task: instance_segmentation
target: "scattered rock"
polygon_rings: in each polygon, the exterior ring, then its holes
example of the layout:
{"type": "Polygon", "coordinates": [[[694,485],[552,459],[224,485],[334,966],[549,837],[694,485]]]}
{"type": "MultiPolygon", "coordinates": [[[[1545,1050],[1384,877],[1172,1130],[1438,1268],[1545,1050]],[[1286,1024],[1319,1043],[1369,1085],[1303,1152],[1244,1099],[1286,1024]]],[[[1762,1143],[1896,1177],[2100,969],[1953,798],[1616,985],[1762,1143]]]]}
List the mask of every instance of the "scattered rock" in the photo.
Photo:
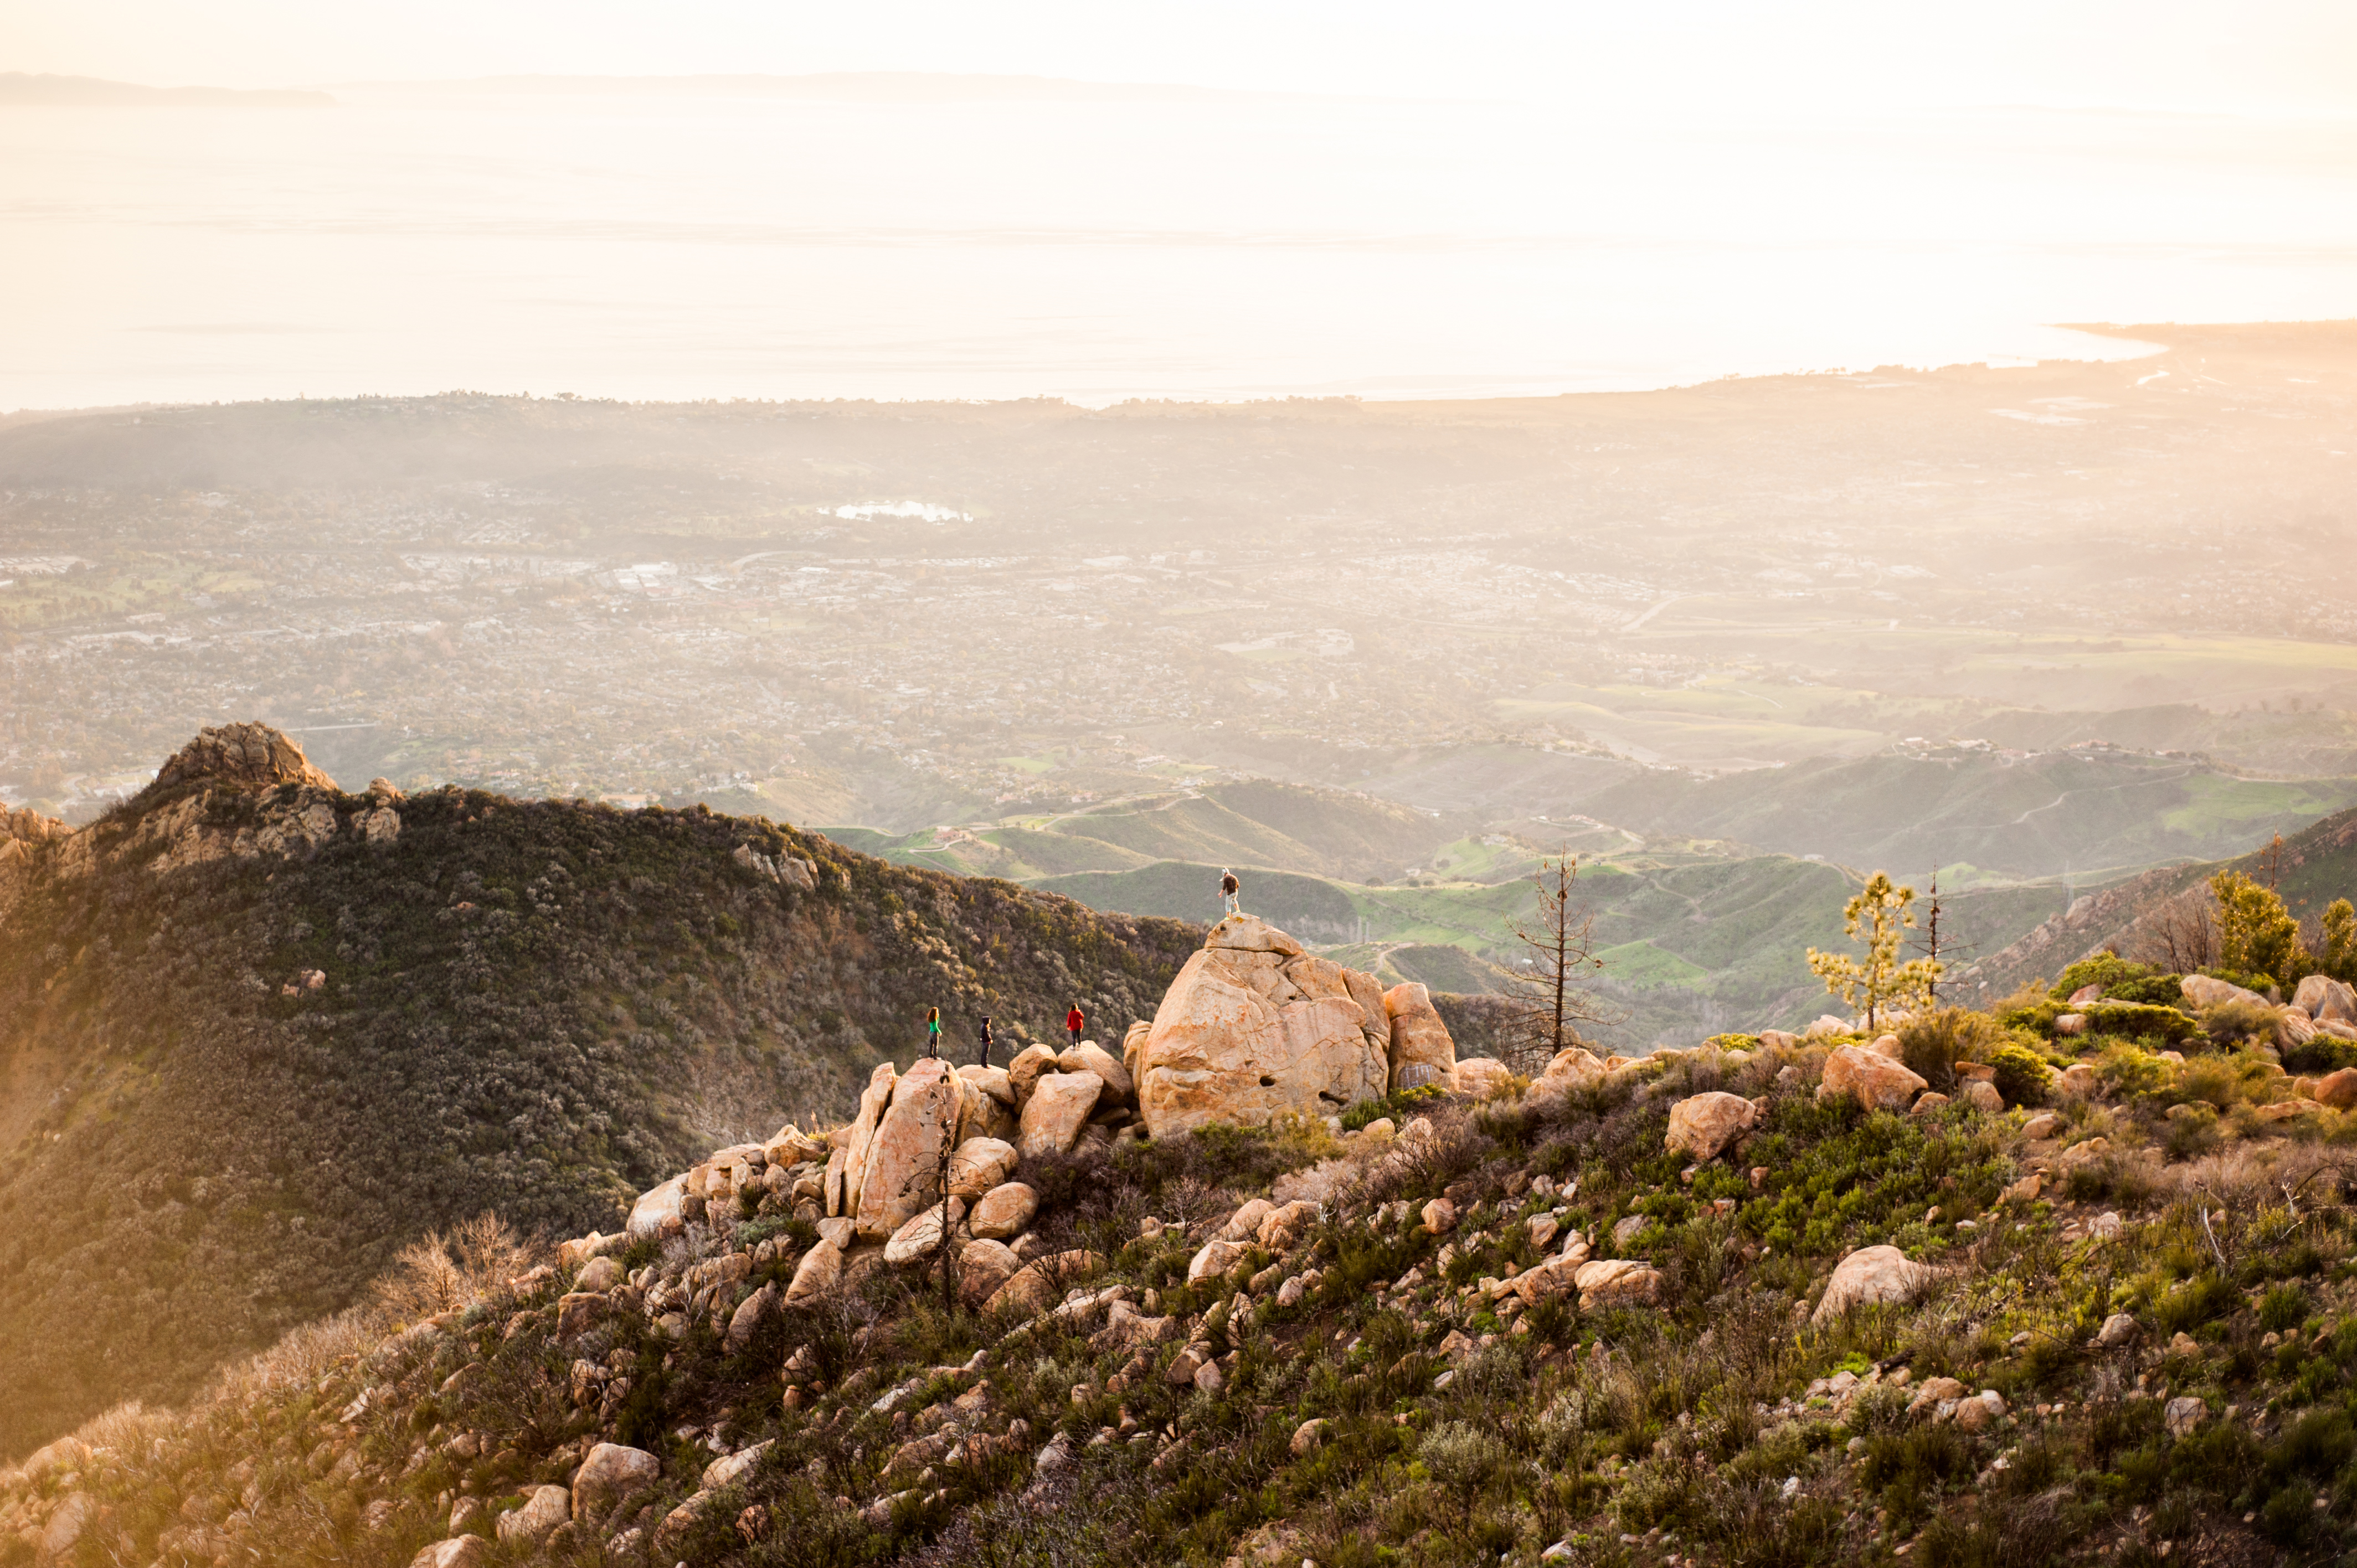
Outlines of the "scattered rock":
{"type": "Polygon", "coordinates": [[[2003,1097],[1993,1084],[1977,1080],[1969,1080],[1960,1085],[1958,1098],[1984,1114],[1996,1115],[2004,1112],[2003,1097]]]}
{"type": "Polygon", "coordinates": [[[1190,1286],[1208,1277],[1222,1277],[1247,1255],[1249,1249],[1245,1243],[1216,1238],[1199,1251],[1189,1263],[1186,1281],[1190,1286]]]}
{"type": "Polygon", "coordinates": [[[2055,1113],[2049,1112],[2031,1115],[2024,1122],[2020,1130],[2024,1138],[2033,1141],[2040,1141],[2055,1136],[2061,1127],[2061,1118],[2055,1113]]]}
{"type": "Polygon", "coordinates": [[[491,1542],[480,1535],[462,1535],[422,1547],[411,1561],[410,1568],[486,1568],[490,1557],[491,1542]]]}
{"type": "Polygon", "coordinates": [[[1264,1219],[1273,1211],[1274,1206],[1265,1198],[1253,1198],[1243,1205],[1232,1215],[1220,1232],[1220,1239],[1233,1241],[1241,1241],[1254,1239],[1264,1219]]]}
{"type": "Polygon", "coordinates": [[[1103,1261],[1095,1251],[1073,1250],[1036,1259],[1022,1267],[985,1302],[985,1311],[1018,1312],[1028,1316],[1057,1304],[1069,1287],[1103,1268],[1103,1261]]]}
{"type": "Polygon", "coordinates": [[[2209,1414],[2206,1402],[2198,1397],[2184,1395],[2170,1399],[2164,1407],[2164,1423],[2172,1438],[2181,1439],[2193,1434],[2209,1414]]]}
{"type": "Polygon", "coordinates": [[[2106,1318],[2096,1336],[2096,1344],[2106,1348],[2115,1348],[2135,1343],[2140,1335],[2140,1327],[2133,1316],[2125,1313],[2116,1313],[2106,1318]]]}
{"type": "Polygon", "coordinates": [[[2101,1086],[2100,1075],[2092,1065],[2082,1062],[2073,1064],[2062,1070],[2056,1080],[2056,1089],[2064,1095],[2078,1099],[2093,1099],[2100,1093],[2101,1086]]]}
{"type": "Polygon", "coordinates": [[[2348,1110],[2357,1106],[2357,1068],[2344,1068],[2324,1076],[2315,1082],[2312,1097],[2318,1103],[2337,1110],[2348,1110]]]}
{"type": "Polygon", "coordinates": [[[960,1294],[974,1305],[985,1302],[1021,1268],[1021,1262],[1014,1251],[1000,1240],[984,1238],[969,1241],[959,1254],[960,1294]]]}
{"type": "Polygon", "coordinates": [[[1456,1062],[1451,1079],[1455,1092],[1484,1100],[1494,1099],[1512,1091],[1512,1071],[1503,1063],[1489,1058],[1473,1058],[1456,1062]]]}
{"type": "Polygon", "coordinates": [[[500,1513],[496,1522],[495,1532],[500,1543],[521,1542],[537,1546],[556,1526],[571,1518],[570,1494],[563,1486],[544,1485],[530,1489],[522,1507],[500,1513]]]}
{"type": "Polygon", "coordinates": [[[1039,1199],[1036,1190],[1024,1183],[1007,1182],[990,1189],[976,1202],[968,1220],[968,1228],[977,1239],[1003,1240],[1019,1235],[1029,1226],[1038,1210],[1039,1199]]]}
{"type": "Polygon", "coordinates": [[[576,1292],[562,1296],[559,1301],[555,1333],[559,1342],[574,1340],[605,1320],[611,1309],[611,1302],[607,1295],[593,1292],[576,1292]]]}
{"type": "Polygon", "coordinates": [[[1574,1273],[1573,1285],[1578,1292],[1581,1311],[1610,1306],[1651,1305],[1658,1300],[1662,1276],[1658,1270],[1643,1262],[1626,1260],[1596,1260],[1580,1264],[1574,1273]]]}
{"type": "Polygon", "coordinates": [[[1725,1091],[1712,1091],[1683,1099],[1672,1107],[1664,1142],[1666,1149],[1689,1155],[1697,1161],[1710,1161],[1756,1122],[1760,1110],[1749,1099],[1725,1091]]]}
{"type": "Polygon", "coordinates": [[[2058,1015],[2053,1022],[2053,1032],[2060,1036],[2075,1036],[2084,1034],[2088,1026],[2087,1015],[2074,1012],[2058,1015]]]}
{"type": "Polygon", "coordinates": [[[1590,1086],[1603,1079],[1607,1070],[1603,1062],[1584,1047],[1571,1047],[1556,1054],[1531,1088],[1534,1094],[1555,1095],[1590,1086]]]}
{"type": "Polygon", "coordinates": [[[655,1455],[640,1449],[609,1443],[600,1443],[593,1447],[574,1477],[571,1494],[571,1512],[576,1519],[603,1518],[626,1496],[653,1485],[660,1477],[661,1463],[655,1455]]]}
{"type": "Polygon", "coordinates": [[[1291,1455],[1297,1458],[1306,1456],[1323,1444],[1326,1432],[1331,1423],[1328,1418],[1315,1418],[1302,1422],[1289,1439],[1288,1449],[1291,1455]]]}
{"type": "Polygon", "coordinates": [[[1878,1245],[1857,1250],[1843,1258],[1831,1277],[1812,1320],[1821,1323],[1863,1305],[1911,1302],[1937,1275],[1937,1271],[1910,1261],[1895,1246],[1878,1245]]]}
{"type": "Polygon", "coordinates": [[[608,1293],[621,1283],[624,1276],[620,1262],[611,1255],[599,1255],[590,1260],[575,1280],[575,1290],[578,1292],[608,1293]]]}
{"type": "Polygon", "coordinates": [[[1951,1102],[1949,1096],[1934,1091],[1927,1091],[1916,1099],[1909,1112],[1913,1116],[1927,1116],[1951,1102]]]}
{"type": "Polygon", "coordinates": [[[700,1477],[700,1489],[716,1491],[735,1483],[751,1471],[775,1441],[769,1440],[716,1459],[706,1466],[700,1477]]]}
{"type": "Polygon", "coordinates": [[[662,1235],[667,1226],[674,1228],[683,1219],[686,1177],[683,1175],[664,1181],[638,1197],[626,1223],[626,1232],[631,1239],[662,1235]]]}
{"type": "Polygon", "coordinates": [[[1986,1390],[1975,1395],[1958,1399],[1950,1418],[1959,1429],[1969,1434],[1980,1433],[1996,1424],[2006,1413],[2003,1399],[1994,1390],[1986,1390]]]}
{"type": "Polygon", "coordinates": [[[731,1316],[726,1332],[725,1343],[731,1352],[740,1351],[748,1345],[763,1325],[780,1310],[780,1291],[772,1280],[765,1283],[737,1305],[731,1316]]]}
{"type": "Polygon", "coordinates": [[[785,1299],[790,1304],[812,1298],[834,1288],[841,1281],[845,1253],[843,1241],[837,1237],[823,1237],[804,1254],[786,1291],[785,1299]]]}
{"type": "Polygon", "coordinates": [[[1437,1236],[1446,1235],[1454,1230],[1458,1220],[1456,1207],[1448,1198],[1441,1197],[1426,1202],[1420,1212],[1421,1229],[1427,1233],[1437,1236]]]}
{"type": "Polygon", "coordinates": [[[1835,1047],[1824,1062],[1817,1095],[1820,1102],[1849,1095],[1868,1110],[1905,1111],[1916,1094],[1927,1089],[1927,1081],[1901,1064],[1850,1045],[1835,1047]]]}

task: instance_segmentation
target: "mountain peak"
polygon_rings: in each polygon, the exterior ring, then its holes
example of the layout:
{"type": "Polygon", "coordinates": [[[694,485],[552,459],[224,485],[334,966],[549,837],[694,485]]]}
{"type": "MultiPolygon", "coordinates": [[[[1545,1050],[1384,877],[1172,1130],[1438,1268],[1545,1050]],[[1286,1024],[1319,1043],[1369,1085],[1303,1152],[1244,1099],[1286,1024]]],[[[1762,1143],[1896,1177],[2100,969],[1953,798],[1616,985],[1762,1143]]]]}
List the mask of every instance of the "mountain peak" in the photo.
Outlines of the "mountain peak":
{"type": "Polygon", "coordinates": [[[205,728],[160,768],[151,789],[203,779],[264,788],[294,783],[328,790],[339,789],[333,779],[309,761],[297,742],[268,725],[249,722],[205,728]]]}

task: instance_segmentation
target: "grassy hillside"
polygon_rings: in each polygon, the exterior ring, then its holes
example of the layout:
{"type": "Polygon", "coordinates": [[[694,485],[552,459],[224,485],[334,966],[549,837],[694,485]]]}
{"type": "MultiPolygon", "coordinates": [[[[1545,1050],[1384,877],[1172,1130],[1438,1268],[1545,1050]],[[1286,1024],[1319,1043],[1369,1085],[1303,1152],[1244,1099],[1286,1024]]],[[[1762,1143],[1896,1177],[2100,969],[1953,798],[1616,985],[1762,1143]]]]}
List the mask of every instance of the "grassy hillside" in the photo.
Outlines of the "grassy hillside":
{"type": "Polygon", "coordinates": [[[32,1563],[30,1541],[70,1532],[76,1563],[247,1561],[396,1568],[428,1543],[472,1534],[482,1564],[819,1568],[857,1563],[1214,1568],[1224,1563],[1365,1568],[1628,1568],[2331,1563],[2357,1545],[2357,1224],[2344,1157],[2357,1116],[2307,1101],[2255,1043],[2201,1041],[2179,1063],[2121,1038],[2088,1043],[2073,1093],[2050,1083],[2061,1053],[1982,1015],[1909,1036],[1910,1058],[1939,1073],[1960,1042],[2018,1053],[2009,1100],[1899,1113],[1818,1094],[1825,1051],[1695,1052],[1558,1095],[1395,1104],[1401,1134],[1223,1129],[1044,1164],[1040,1288],[1028,1299],[949,1304],[924,1266],[870,1264],[831,1293],[761,1310],[815,1236],[767,1217],[635,1244],[600,1272],[490,1270],[433,1317],[320,1325],[184,1412],[122,1412],[0,1488],[1,1563],[32,1563]],[[1706,1092],[1753,1100],[1754,1123],[1714,1159],[1666,1145],[1674,1106],[1706,1092]],[[1266,1230],[1241,1204],[1305,1192],[1322,1201],[1266,1230]]]}
{"type": "Polygon", "coordinates": [[[0,1360],[0,1452],[16,1452],[117,1398],[184,1393],[219,1360],[342,1304],[420,1230],[493,1207],[523,1229],[610,1226],[626,1198],[715,1144],[847,1106],[874,1061],[913,1056],[924,1007],[938,1004],[960,1046],[986,1012],[1005,1040],[1053,1036],[1070,1000],[1109,1020],[1148,1015],[1200,931],[1172,921],[1102,916],[1056,895],[891,865],[785,827],[694,811],[637,811],[447,789],[399,801],[399,836],[371,843],[348,826],[367,799],[199,782],[147,797],[52,851],[0,922],[0,1341],[45,1349],[0,1360]],[[239,855],[225,845],[308,809],[326,813],[329,834],[316,846],[239,855]],[[809,891],[737,859],[739,851],[814,865],[809,891]]]}

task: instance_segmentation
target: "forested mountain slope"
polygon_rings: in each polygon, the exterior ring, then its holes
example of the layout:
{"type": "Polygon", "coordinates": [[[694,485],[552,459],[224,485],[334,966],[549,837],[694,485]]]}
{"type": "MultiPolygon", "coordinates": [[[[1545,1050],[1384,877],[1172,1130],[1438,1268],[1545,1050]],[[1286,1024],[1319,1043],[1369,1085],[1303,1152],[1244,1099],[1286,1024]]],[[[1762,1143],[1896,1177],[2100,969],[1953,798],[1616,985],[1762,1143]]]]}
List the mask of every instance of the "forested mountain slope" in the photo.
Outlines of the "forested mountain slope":
{"type": "Polygon", "coordinates": [[[207,736],[264,736],[256,766],[175,761],[147,793],[70,838],[16,832],[0,883],[0,1342],[40,1348],[0,1364],[0,1454],[19,1452],[115,1399],[184,1395],[219,1360],[343,1304],[420,1230],[494,1207],[518,1226],[571,1231],[613,1222],[626,1198],[721,1141],[818,1110],[842,1114],[875,1061],[911,1058],[931,1004],[963,1047],[985,1013],[1006,1041],[1054,1033],[1070,1001],[1107,1020],[1147,1015],[1200,931],[1176,921],[1102,916],[1061,897],[889,865],[765,821],[447,791],[366,797],[338,792],[275,732],[242,725],[207,736]]]}

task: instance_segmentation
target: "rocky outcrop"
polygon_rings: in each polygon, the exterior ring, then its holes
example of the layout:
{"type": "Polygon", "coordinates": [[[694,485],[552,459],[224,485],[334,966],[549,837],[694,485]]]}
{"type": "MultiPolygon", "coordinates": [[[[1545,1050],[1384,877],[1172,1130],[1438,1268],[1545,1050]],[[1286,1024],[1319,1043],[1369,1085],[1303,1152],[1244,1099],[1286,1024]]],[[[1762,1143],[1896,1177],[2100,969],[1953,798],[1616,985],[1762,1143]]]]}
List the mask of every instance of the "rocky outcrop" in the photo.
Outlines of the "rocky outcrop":
{"type": "Polygon", "coordinates": [[[280,731],[257,722],[207,727],[163,765],[146,793],[154,793],[176,785],[199,780],[213,780],[260,789],[293,784],[328,792],[338,791],[337,782],[308,760],[299,745],[280,731]]]}
{"type": "MultiPolygon", "coordinates": [[[[1295,939],[1249,915],[1232,915],[1212,929],[1203,949],[1188,961],[1164,998],[1138,1055],[1139,1101],[1148,1129],[1157,1138],[1217,1122],[1265,1123],[1287,1113],[1326,1116],[1384,1093],[1393,1080],[1394,1010],[1372,977],[1304,952],[1295,939]]],[[[1421,1012],[1410,1007],[1409,1036],[1426,1058],[1455,1054],[1426,998],[1421,1012]]]]}
{"type": "Polygon", "coordinates": [[[2315,1021],[2357,1024],[2357,993],[2348,984],[2322,974],[2312,974],[2301,980],[2290,1003],[2315,1021]]]}

